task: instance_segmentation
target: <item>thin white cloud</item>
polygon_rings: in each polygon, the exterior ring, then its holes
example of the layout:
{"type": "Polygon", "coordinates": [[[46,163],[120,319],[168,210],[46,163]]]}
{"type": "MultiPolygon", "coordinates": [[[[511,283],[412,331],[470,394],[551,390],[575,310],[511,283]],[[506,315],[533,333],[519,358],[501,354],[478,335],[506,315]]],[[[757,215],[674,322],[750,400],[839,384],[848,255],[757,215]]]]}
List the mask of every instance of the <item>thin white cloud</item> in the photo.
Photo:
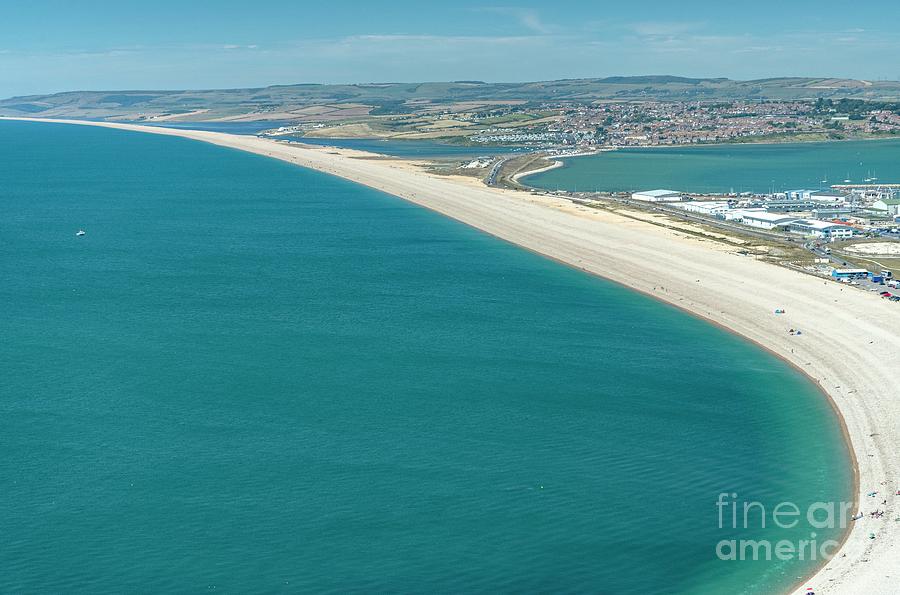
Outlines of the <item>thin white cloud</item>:
{"type": "MultiPolygon", "coordinates": [[[[369,35],[349,36],[342,39],[345,40],[358,40],[382,42],[403,41],[468,41],[472,40],[483,41],[494,41],[521,40],[532,39],[532,36],[491,36],[441,35],[412,35],[399,34],[395,35],[369,35]]],[[[317,40],[317,42],[323,42],[327,43],[329,40],[317,40]]]]}
{"type": "Polygon", "coordinates": [[[780,46],[766,45],[752,45],[748,46],[740,46],[730,51],[736,54],[752,54],[754,53],[769,54],[783,51],[784,48],[780,46]]]}
{"type": "Polygon", "coordinates": [[[544,34],[549,34],[555,31],[553,27],[543,22],[538,14],[534,11],[522,11],[517,15],[521,24],[525,27],[537,33],[544,34]]]}
{"type": "Polygon", "coordinates": [[[559,31],[558,27],[548,23],[543,20],[538,12],[532,9],[517,7],[488,6],[474,9],[476,12],[489,13],[494,13],[511,18],[521,26],[526,29],[540,35],[549,35],[559,31]]]}
{"type": "Polygon", "coordinates": [[[674,36],[683,35],[699,29],[703,27],[703,23],[689,22],[671,21],[673,22],[641,22],[635,23],[630,26],[631,30],[639,35],[646,36],[674,36]]]}

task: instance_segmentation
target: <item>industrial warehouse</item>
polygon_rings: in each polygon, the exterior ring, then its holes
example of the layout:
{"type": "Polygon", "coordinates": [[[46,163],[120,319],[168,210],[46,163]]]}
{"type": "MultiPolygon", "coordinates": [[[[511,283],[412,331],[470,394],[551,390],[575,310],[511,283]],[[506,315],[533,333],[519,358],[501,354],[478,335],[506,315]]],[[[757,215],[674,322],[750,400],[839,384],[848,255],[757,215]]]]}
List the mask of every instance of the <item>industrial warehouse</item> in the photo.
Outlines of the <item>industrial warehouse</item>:
{"type": "MultiPolygon", "coordinates": [[[[896,188],[890,186],[878,188],[868,186],[857,188],[846,187],[829,191],[797,190],[767,195],[733,195],[719,196],[697,195],[665,189],[636,192],[630,195],[630,200],[654,204],[644,207],[689,220],[697,220],[735,231],[745,230],[746,234],[795,244],[814,256],[814,263],[799,267],[808,272],[877,293],[887,300],[900,301],[900,297],[886,289],[897,290],[898,284],[892,271],[874,259],[857,259],[839,250],[849,241],[865,238],[887,241],[900,239],[900,199],[895,197],[896,188]],[[872,266],[873,270],[849,265],[848,259],[872,266]]],[[[869,247],[885,244],[862,244],[869,247]]],[[[897,263],[888,256],[887,262],[897,263]]]]}
{"type": "Polygon", "coordinates": [[[657,203],[690,213],[740,224],[749,228],[770,231],[782,231],[813,239],[832,241],[841,241],[868,234],[894,230],[900,222],[900,198],[896,197],[894,187],[862,186],[828,190],[794,190],[766,195],[749,195],[716,197],[696,196],[674,190],[662,189],[635,192],[630,195],[631,200],[647,203],[657,203]]]}

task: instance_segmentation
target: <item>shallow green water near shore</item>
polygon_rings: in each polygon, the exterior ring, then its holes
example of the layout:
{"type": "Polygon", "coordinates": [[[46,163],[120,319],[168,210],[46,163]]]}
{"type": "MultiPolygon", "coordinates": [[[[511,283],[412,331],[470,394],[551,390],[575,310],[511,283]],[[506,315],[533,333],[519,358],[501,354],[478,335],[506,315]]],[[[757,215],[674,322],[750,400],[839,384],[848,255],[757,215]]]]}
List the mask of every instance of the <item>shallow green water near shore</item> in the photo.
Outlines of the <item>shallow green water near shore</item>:
{"type": "MultiPolygon", "coordinates": [[[[714,556],[717,541],[740,537],[807,539],[812,528],[805,522],[792,530],[719,531],[715,502],[720,491],[767,503],[847,499],[850,489],[848,462],[838,425],[823,397],[796,371],[744,341],[665,305],[549,261],[387,195],[277,161],[186,140],[79,126],[0,122],[0,370],[0,592],[452,592],[767,593],[787,586],[812,566],[809,562],[721,562],[714,556]]],[[[838,532],[817,530],[822,541],[838,532]]]]}
{"type": "Polygon", "coordinates": [[[631,191],[664,188],[687,192],[706,193],[747,192],[763,193],[773,191],[828,188],[833,184],[841,184],[848,179],[857,184],[865,183],[866,179],[876,177],[882,183],[900,183],[900,140],[876,140],[823,143],[805,143],[762,145],[717,145],[690,147],[632,148],[565,160],[567,166],[525,178],[523,182],[539,188],[586,191],[631,191]]]}

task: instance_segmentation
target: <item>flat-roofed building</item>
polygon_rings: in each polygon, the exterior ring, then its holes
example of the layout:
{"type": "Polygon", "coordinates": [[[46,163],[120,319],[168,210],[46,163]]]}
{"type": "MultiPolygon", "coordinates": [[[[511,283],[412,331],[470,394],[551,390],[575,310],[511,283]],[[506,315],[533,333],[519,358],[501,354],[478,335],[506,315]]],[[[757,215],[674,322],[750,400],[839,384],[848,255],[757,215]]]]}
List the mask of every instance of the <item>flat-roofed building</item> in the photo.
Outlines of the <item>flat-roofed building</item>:
{"type": "Polygon", "coordinates": [[[833,269],[831,275],[835,279],[842,280],[865,279],[869,276],[869,272],[865,269],[833,269]]]}
{"type": "Polygon", "coordinates": [[[814,192],[810,195],[809,199],[815,202],[836,203],[842,203],[847,201],[847,197],[838,193],[829,191],[817,191],[819,192],[814,192]]]}
{"type": "Polygon", "coordinates": [[[682,201],[683,197],[682,193],[670,190],[660,189],[647,191],[636,192],[631,195],[631,199],[647,202],[675,202],[682,201]]]}
{"type": "Polygon", "coordinates": [[[690,212],[706,215],[712,217],[717,217],[721,218],[730,208],[728,202],[718,201],[686,201],[673,206],[677,208],[690,212]]]}
{"type": "Polygon", "coordinates": [[[890,215],[896,215],[900,214],[900,199],[890,198],[892,199],[884,198],[873,203],[872,207],[874,210],[883,211],[890,215]]]}
{"type": "Polygon", "coordinates": [[[790,190],[785,192],[786,199],[791,200],[807,201],[817,191],[813,190],[803,189],[797,190],[790,190]]]}
{"type": "Polygon", "coordinates": [[[765,202],[765,207],[768,212],[789,212],[808,211],[814,208],[820,204],[812,201],[805,201],[781,199],[769,200],[765,202]]]}
{"type": "Polygon", "coordinates": [[[724,213],[724,219],[727,221],[733,221],[740,222],[743,216],[748,213],[762,213],[766,212],[766,208],[747,207],[749,208],[736,209],[728,211],[724,213]]]}
{"type": "Polygon", "coordinates": [[[820,207],[812,211],[812,215],[814,219],[823,220],[840,218],[849,216],[853,213],[853,209],[849,207],[820,207]]]}
{"type": "Polygon", "coordinates": [[[796,217],[784,214],[763,212],[745,212],[741,217],[740,221],[744,224],[753,227],[770,230],[787,228],[791,223],[797,219],[796,217]]]}
{"type": "Polygon", "coordinates": [[[790,224],[789,230],[794,233],[826,239],[833,241],[852,238],[855,232],[854,228],[849,226],[825,221],[799,219],[790,224]]]}

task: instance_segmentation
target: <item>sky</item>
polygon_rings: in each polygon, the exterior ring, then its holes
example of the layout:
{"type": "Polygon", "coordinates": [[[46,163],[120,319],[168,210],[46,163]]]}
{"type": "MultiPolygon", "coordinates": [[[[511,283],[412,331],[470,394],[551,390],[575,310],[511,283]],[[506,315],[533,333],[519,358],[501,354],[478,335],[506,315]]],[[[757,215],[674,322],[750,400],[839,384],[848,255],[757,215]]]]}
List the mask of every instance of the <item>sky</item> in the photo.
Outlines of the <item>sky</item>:
{"type": "Polygon", "coordinates": [[[230,88],[299,83],[409,82],[464,80],[511,82],[647,74],[746,79],[793,75],[900,80],[900,2],[884,0],[849,2],[793,0],[738,2],[727,0],[555,0],[476,1],[380,0],[183,0],[0,0],[0,97],[79,90],[230,88]]]}

